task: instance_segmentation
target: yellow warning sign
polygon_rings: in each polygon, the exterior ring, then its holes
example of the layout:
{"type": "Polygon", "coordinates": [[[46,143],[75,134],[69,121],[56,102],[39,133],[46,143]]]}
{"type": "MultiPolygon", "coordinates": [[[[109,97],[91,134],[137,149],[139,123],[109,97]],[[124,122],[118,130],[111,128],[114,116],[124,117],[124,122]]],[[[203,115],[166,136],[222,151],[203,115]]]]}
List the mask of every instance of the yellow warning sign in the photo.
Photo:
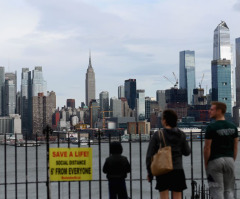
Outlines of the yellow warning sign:
{"type": "Polygon", "coordinates": [[[92,180],[92,148],[50,148],[49,155],[50,177],[50,181],[84,181],[92,180]]]}

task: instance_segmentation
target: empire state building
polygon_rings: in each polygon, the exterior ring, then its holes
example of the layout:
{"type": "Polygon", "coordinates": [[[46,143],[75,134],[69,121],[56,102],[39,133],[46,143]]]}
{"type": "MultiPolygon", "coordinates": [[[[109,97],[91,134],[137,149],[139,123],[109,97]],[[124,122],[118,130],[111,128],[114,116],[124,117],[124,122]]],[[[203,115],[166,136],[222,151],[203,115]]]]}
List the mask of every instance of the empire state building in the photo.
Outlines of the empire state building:
{"type": "Polygon", "coordinates": [[[94,99],[95,99],[95,75],[91,62],[91,54],[89,57],[89,63],[88,68],[86,74],[85,86],[86,90],[86,105],[89,106],[91,100],[94,99]]]}

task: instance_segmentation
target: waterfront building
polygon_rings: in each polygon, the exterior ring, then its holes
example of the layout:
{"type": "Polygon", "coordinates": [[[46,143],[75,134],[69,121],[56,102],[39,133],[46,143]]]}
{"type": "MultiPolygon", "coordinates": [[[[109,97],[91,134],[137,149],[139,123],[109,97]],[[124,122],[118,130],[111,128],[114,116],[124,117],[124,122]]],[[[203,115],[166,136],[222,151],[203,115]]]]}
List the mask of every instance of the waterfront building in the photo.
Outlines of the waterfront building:
{"type": "Polygon", "coordinates": [[[38,93],[44,93],[44,95],[47,95],[47,84],[45,80],[44,82],[42,67],[40,66],[36,66],[34,70],[32,72],[32,96],[38,96],[38,93]]]}
{"type": "Polygon", "coordinates": [[[121,99],[117,99],[116,97],[112,97],[110,100],[110,112],[111,110],[110,115],[112,117],[122,117],[122,103],[121,99]]]}
{"type": "Polygon", "coordinates": [[[105,117],[109,117],[109,93],[107,91],[103,91],[99,94],[100,108],[100,118],[103,118],[103,114],[104,116],[105,117]]]}
{"type": "Polygon", "coordinates": [[[47,97],[46,95],[45,97],[43,93],[39,93],[38,96],[33,96],[32,99],[32,135],[40,134],[40,136],[43,132],[43,130],[48,124],[51,128],[52,126],[52,116],[55,111],[56,107],[56,97],[55,92],[52,91],[47,93],[47,97]]]}
{"type": "Polygon", "coordinates": [[[96,99],[95,96],[96,93],[95,88],[95,74],[92,66],[91,59],[91,54],[89,57],[89,63],[86,75],[85,84],[85,88],[86,102],[85,102],[87,107],[88,106],[90,105],[90,101],[94,99],[96,99]]]}
{"type": "Polygon", "coordinates": [[[118,88],[118,99],[123,98],[125,97],[124,88],[123,84],[122,86],[121,84],[118,88]]]}
{"type": "Polygon", "coordinates": [[[125,80],[124,88],[125,98],[127,99],[129,107],[130,108],[133,110],[135,109],[136,95],[136,79],[127,79],[129,80],[125,80]]]}
{"type": "Polygon", "coordinates": [[[20,135],[22,134],[21,129],[21,119],[20,115],[16,114],[11,114],[8,116],[0,117],[0,134],[7,134],[16,135],[20,135]]]}
{"type": "Polygon", "coordinates": [[[186,89],[187,91],[188,100],[188,104],[192,104],[193,94],[193,89],[196,88],[195,71],[195,53],[194,51],[186,50],[187,51],[182,51],[180,52],[179,67],[179,88],[182,89],[186,89]]]}
{"type": "Polygon", "coordinates": [[[4,95],[5,79],[5,68],[2,66],[0,66],[0,116],[3,116],[4,112],[4,95]]]}
{"type": "Polygon", "coordinates": [[[145,90],[141,89],[140,91],[140,89],[136,91],[136,116],[137,120],[145,120],[145,90]]]}
{"type": "Polygon", "coordinates": [[[73,111],[74,108],[75,110],[75,99],[67,99],[67,107],[71,107],[73,111]]]}

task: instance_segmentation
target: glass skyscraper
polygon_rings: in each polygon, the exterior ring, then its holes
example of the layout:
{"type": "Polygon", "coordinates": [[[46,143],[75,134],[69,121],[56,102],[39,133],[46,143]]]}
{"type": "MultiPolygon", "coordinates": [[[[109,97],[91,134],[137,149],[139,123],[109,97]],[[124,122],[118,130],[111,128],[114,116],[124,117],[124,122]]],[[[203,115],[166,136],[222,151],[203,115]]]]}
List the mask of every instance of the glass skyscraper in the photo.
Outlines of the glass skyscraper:
{"type": "Polygon", "coordinates": [[[188,50],[184,51],[181,51],[180,53],[180,57],[179,64],[180,62],[179,69],[179,85],[180,89],[185,89],[187,90],[188,100],[188,104],[192,104],[193,98],[193,89],[196,88],[195,73],[195,52],[193,51],[188,50]]]}
{"type": "Polygon", "coordinates": [[[232,101],[233,97],[232,95],[233,91],[231,61],[231,55],[230,34],[229,29],[227,25],[223,20],[216,28],[214,31],[213,54],[213,61],[211,62],[212,84],[212,99],[213,101],[217,101],[224,102],[227,106],[227,118],[231,116],[232,112],[232,101]]]}
{"type": "Polygon", "coordinates": [[[1,66],[0,69],[0,116],[4,115],[3,114],[4,102],[4,92],[5,76],[5,68],[1,66]]]}
{"type": "Polygon", "coordinates": [[[213,60],[220,60],[222,59],[231,60],[231,51],[230,36],[230,32],[228,27],[226,23],[227,22],[222,21],[216,28],[214,31],[214,35],[213,52],[213,60]]]}
{"type": "Polygon", "coordinates": [[[40,66],[37,67],[35,67],[35,68],[32,72],[32,96],[38,96],[38,93],[44,93],[45,97],[47,94],[46,90],[47,90],[46,86],[46,82],[44,81],[43,76],[42,67],[40,66]]]}
{"type": "Polygon", "coordinates": [[[239,106],[240,106],[240,36],[238,39],[237,37],[235,41],[236,51],[236,74],[235,72],[236,76],[236,105],[239,106]]]}
{"type": "Polygon", "coordinates": [[[109,117],[109,111],[108,113],[109,109],[109,93],[107,91],[103,91],[99,94],[100,104],[100,117],[103,118],[103,113],[105,117],[109,117]],[[107,112],[102,112],[105,111],[107,112]]]}
{"type": "Polygon", "coordinates": [[[125,98],[127,99],[129,107],[130,108],[133,110],[135,109],[136,93],[136,79],[128,79],[130,80],[125,80],[125,86],[124,84],[125,94],[125,98]]]}

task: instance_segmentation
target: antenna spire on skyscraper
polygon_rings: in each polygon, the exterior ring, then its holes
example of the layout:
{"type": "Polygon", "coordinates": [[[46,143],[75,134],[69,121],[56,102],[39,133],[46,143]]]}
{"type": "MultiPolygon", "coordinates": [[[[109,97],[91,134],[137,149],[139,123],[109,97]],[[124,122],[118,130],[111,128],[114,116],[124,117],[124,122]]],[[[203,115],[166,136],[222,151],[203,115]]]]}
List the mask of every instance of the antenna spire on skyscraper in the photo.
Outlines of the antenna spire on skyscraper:
{"type": "Polygon", "coordinates": [[[89,50],[89,68],[92,68],[91,59],[91,50],[89,50]]]}

